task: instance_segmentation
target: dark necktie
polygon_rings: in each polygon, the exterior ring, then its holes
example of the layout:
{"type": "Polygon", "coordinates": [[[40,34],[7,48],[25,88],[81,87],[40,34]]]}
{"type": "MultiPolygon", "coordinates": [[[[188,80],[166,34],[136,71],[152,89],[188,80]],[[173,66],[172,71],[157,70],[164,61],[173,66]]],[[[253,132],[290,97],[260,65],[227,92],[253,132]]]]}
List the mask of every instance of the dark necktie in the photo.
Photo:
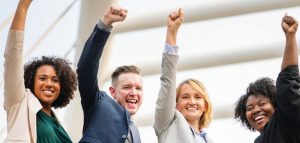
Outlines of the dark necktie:
{"type": "Polygon", "coordinates": [[[138,129],[137,128],[132,121],[130,125],[129,128],[130,126],[130,130],[132,137],[133,143],[141,143],[141,141],[138,129]]]}

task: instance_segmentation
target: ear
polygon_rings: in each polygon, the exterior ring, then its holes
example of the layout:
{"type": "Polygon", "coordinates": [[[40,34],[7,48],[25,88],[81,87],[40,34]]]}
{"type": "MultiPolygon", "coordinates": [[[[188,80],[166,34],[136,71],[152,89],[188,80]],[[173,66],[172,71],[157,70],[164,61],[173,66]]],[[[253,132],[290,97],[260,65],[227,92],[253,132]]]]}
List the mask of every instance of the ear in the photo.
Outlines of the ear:
{"type": "Polygon", "coordinates": [[[116,99],[115,92],[115,88],[111,87],[109,87],[109,89],[111,96],[115,99],[116,99]]]}
{"type": "Polygon", "coordinates": [[[177,102],[176,104],[176,108],[178,111],[178,107],[179,109],[177,102]]]}
{"type": "Polygon", "coordinates": [[[205,101],[205,102],[204,110],[202,111],[206,112],[208,107],[208,102],[205,101]]]}

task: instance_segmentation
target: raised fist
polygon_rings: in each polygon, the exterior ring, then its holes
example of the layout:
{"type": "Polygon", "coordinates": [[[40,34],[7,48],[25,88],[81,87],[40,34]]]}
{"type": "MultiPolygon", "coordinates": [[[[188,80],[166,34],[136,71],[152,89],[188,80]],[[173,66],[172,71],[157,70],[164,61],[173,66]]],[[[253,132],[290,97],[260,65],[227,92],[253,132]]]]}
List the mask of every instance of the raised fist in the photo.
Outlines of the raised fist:
{"type": "Polygon", "coordinates": [[[292,26],[295,22],[296,21],[292,18],[294,17],[288,16],[287,15],[283,17],[283,22],[285,22],[288,26],[292,26]]]}
{"type": "Polygon", "coordinates": [[[184,17],[184,13],[182,9],[177,10],[179,11],[175,11],[171,13],[168,17],[168,27],[170,31],[172,29],[177,30],[183,21],[184,17]]]}
{"type": "Polygon", "coordinates": [[[114,5],[110,5],[106,10],[102,19],[102,21],[106,26],[110,26],[115,22],[124,21],[127,15],[127,10],[118,6],[114,5]]]}
{"type": "Polygon", "coordinates": [[[298,23],[295,18],[292,17],[287,15],[286,13],[285,15],[282,19],[282,28],[286,35],[294,35],[296,32],[298,27],[298,23]]]}

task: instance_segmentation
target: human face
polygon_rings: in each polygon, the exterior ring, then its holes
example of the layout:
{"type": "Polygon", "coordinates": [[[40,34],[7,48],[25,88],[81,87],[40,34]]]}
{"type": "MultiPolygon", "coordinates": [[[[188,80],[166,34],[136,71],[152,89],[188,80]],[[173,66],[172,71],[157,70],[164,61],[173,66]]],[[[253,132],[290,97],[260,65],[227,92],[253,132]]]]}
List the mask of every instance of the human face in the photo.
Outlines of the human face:
{"type": "Polygon", "coordinates": [[[195,123],[195,122],[199,123],[201,117],[206,110],[206,104],[203,95],[202,95],[194,88],[189,84],[186,84],[186,83],[181,86],[178,97],[176,107],[177,110],[180,111],[189,123],[195,123]]]}
{"type": "Polygon", "coordinates": [[[114,82],[117,82],[113,84],[113,87],[110,87],[110,92],[114,99],[116,99],[117,102],[131,113],[131,115],[134,115],[138,110],[143,100],[143,85],[142,81],[141,76],[135,73],[124,73],[120,75],[119,75],[118,79],[114,82]]]}
{"type": "Polygon", "coordinates": [[[267,124],[275,111],[275,110],[269,98],[266,97],[261,95],[250,95],[247,100],[246,105],[246,117],[251,126],[258,131],[261,132],[266,124],[267,124]]]}
{"type": "Polygon", "coordinates": [[[34,78],[34,93],[35,95],[39,100],[44,108],[50,108],[52,107],[52,103],[57,99],[60,93],[61,88],[60,83],[60,81],[53,66],[49,65],[42,65],[37,69],[36,74],[34,78]]]}

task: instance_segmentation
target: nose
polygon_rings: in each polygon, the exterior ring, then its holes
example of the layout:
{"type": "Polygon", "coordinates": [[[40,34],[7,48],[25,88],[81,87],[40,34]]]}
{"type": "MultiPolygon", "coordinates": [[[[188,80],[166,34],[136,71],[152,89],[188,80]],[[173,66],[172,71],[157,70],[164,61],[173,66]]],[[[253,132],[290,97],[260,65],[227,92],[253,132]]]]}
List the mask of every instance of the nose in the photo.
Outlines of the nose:
{"type": "Polygon", "coordinates": [[[254,106],[253,113],[253,114],[257,114],[261,111],[261,107],[257,106],[254,106]]]}
{"type": "Polygon", "coordinates": [[[53,85],[53,81],[51,80],[47,80],[46,83],[47,88],[48,87],[52,87],[53,85]]]}
{"type": "Polygon", "coordinates": [[[196,101],[194,97],[193,97],[189,99],[189,103],[194,105],[195,103],[196,105],[196,101]]]}
{"type": "Polygon", "coordinates": [[[130,92],[130,96],[131,95],[133,96],[137,94],[137,90],[134,88],[132,88],[130,92]]]}

